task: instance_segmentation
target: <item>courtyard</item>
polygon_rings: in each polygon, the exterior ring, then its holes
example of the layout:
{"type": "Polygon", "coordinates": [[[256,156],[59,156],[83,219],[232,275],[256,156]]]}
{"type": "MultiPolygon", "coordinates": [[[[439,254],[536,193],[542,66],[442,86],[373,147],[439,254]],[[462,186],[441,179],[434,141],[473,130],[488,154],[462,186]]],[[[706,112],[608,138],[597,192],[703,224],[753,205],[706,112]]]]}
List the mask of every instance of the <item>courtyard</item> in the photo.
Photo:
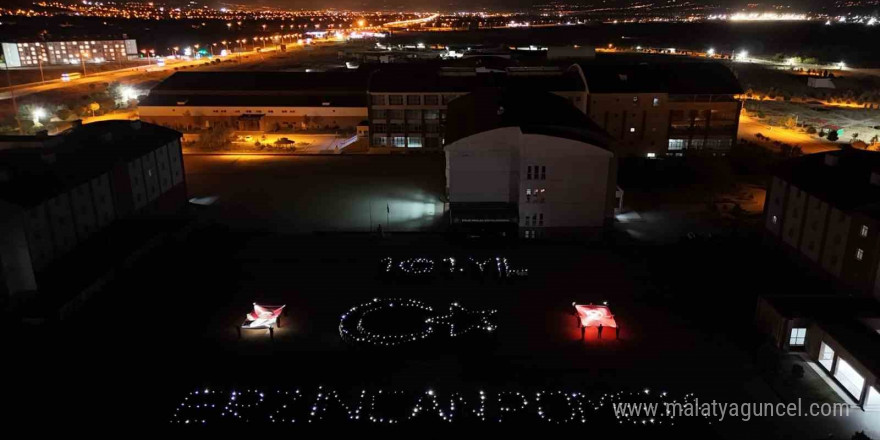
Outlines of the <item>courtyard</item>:
{"type": "MultiPolygon", "coordinates": [[[[679,419],[617,418],[608,403],[661,399],[737,402],[786,402],[763,378],[754,355],[759,343],[752,324],[757,295],[787,289],[822,290],[813,279],[792,286],[792,269],[765,253],[755,253],[756,239],[721,235],[710,241],[649,245],[617,232],[598,244],[451,242],[442,232],[442,219],[401,219],[401,186],[406,183],[435,198],[442,193],[442,158],[434,156],[340,158],[287,156],[269,159],[220,156],[186,156],[190,196],[217,195],[216,204],[194,207],[191,232],[179,241],[168,241],[103,289],[80,315],[56,328],[11,328],[9,350],[25,361],[13,364],[16,386],[28,389],[23,406],[78,409],[52,413],[54,422],[74,426],[82,413],[105,419],[108,425],[163,427],[204,421],[207,429],[240,429],[284,419],[289,432],[341,433],[348,429],[378,429],[369,416],[399,420],[402,427],[381,433],[402,436],[445,421],[431,403],[435,395],[445,408],[453,397],[463,411],[456,416],[476,431],[516,432],[514,426],[534,423],[560,430],[587,425],[591,432],[612,432],[621,435],[652,435],[672,425],[682,437],[737,438],[756,429],[773,436],[826,434],[847,438],[859,424],[844,422],[832,428],[811,419],[713,420],[701,417],[679,419]],[[342,316],[377,299],[424,304],[432,308],[431,319],[441,315],[454,303],[469,311],[493,311],[491,325],[454,337],[438,318],[436,335],[392,347],[354,344],[339,333],[342,316]],[[489,269],[486,274],[386,276],[388,258],[398,262],[413,259],[477,261],[489,268],[498,257],[524,276],[498,278],[489,269]],[[588,327],[582,339],[571,303],[608,305],[620,330],[619,338],[609,327],[600,340],[597,329],[588,327]],[[236,332],[254,303],[286,305],[286,314],[271,339],[267,331],[236,332]],[[372,218],[391,222],[383,234],[370,233],[370,211],[348,206],[370,198],[378,201],[372,218]],[[495,400],[486,404],[485,419],[508,418],[501,428],[471,413],[481,390],[495,400]],[[82,395],[101,396],[102,406],[77,405],[82,395]],[[401,397],[373,405],[381,390],[401,397]],[[310,230],[317,223],[332,224],[333,230],[310,230]],[[305,398],[284,397],[299,390],[305,398]],[[365,421],[351,417],[356,408],[365,421]]],[[[372,331],[407,333],[424,327],[399,312],[380,315],[368,325],[372,331]]],[[[33,412],[36,423],[45,412],[33,412]]]]}

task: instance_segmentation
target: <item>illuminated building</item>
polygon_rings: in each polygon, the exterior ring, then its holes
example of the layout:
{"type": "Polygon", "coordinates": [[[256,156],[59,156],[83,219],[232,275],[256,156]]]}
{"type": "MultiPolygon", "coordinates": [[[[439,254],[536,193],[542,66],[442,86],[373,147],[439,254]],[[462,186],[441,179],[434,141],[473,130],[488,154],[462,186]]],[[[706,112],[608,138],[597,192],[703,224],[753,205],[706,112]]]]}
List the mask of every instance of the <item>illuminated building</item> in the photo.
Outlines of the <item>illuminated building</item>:
{"type": "Polygon", "coordinates": [[[769,337],[774,346],[781,350],[804,354],[809,361],[808,366],[831,382],[841,400],[858,406],[867,411],[880,411],[880,366],[876,354],[880,348],[880,303],[873,299],[832,296],[796,296],[759,297],[756,315],[756,323],[761,331],[769,337]]]}
{"type": "Polygon", "coordinates": [[[765,204],[764,235],[768,244],[783,248],[817,273],[837,282],[840,286],[864,295],[880,298],[880,212],[880,156],[875,152],[849,149],[840,151],[809,155],[787,161],[777,168],[769,185],[765,204]]]}
{"type": "Polygon", "coordinates": [[[366,97],[367,75],[361,72],[177,72],[152,89],[148,97],[139,103],[139,113],[142,120],[187,131],[205,129],[224,124],[240,131],[325,130],[355,132],[356,127],[367,118],[366,97]]]}
{"type": "Polygon", "coordinates": [[[114,39],[112,40],[87,40],[32,42],[2,42],[3,55],[9,67],[37,67],[41,64],[46,65],[79,65],[83,61],[88,63],[117,62],[139,57],[135,39],[114,39]]]}
{"type": "MultiPolygon", "coordinates": [[[[61,293],[70,295],[72,287],[64,285],[64,274],[86,261],[92,271],[109,255],[109,249],[149,229],[145,224],[132,225],[139,219],[154,219],[175,213],[186,204],[186,190],[179,132],[138,121],[104,121],[79,126],[56,136],[0,136],[0,235],[0,258],[3,264],[3,288],[15,303],[46,286],[61,286],[61,293]],[[126,233],[126,224],[134,228],[126,233]]],[[[55,304],[63,316],[65,308],[85,298],[67,298],[55,304]]]]}
{"type": "Polygon", "coordinates": [[[447,189],[453,230],[465,235],[535,238],[597,238],[611,219],[615,202],[616,180],[616,157],[610,149],[612,140],[565,98],[546,92],[526,92],[515,89],[489,89],[471,93],[450,102],[447,132],[446,157],[447,189]]]}
{"type": "Polygon", "coordinates": [[[467,95],[473,91],[489,87],[504,87],[525,92],[537,91],[554,93],[570,100],[573,105],[582,109],[586,101],[586,88],[577,68],[567,69],[552,67],[443,67],[433,64],[415,65],[391,65],[379,67],[371,77],[369,88],[371,147],[413,148],[438,148],[444,144],[446,112],[448,104],[453,100],[467,95]]]}
{"type": "Polygon", "coordinates": [[[581,63],[590,96],[586,110],[589,117],[618,141],[618,156],[654,157],[702,154],[726,154],[736,142],[741,103],[733,96],[742,92],[741,86],[728,68],[719,63],[694,63],[615,65],[589,64],[581,63]]]}

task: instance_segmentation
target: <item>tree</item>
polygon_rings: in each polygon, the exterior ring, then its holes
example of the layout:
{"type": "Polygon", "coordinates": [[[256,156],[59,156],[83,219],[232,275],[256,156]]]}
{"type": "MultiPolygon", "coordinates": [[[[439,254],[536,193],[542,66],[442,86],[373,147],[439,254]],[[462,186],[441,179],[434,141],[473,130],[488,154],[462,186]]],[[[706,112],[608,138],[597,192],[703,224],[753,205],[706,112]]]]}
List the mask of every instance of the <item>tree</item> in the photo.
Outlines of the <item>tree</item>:
{"type": "Polygon", "coordinates": [[[207,149],[218,149],[226,145],[231,138],[234,131],[232,128],[225,124],[217,124],[201,133],[198,140],[196,142],[196,147],[207,149]]]}
{"type": "Polygon", "coordinates": [[[101,106],[98,102],[91,102],[88,107],[91,112],[93,118],[95,116],[95,112],[99,110],[100,110],[101,106]]]}
{"type": "Polygon", "coordinates": [[[839,138],[838,132],[835,130],[831,130],[828,132],[827,139],[830,141],[837,141],[839,138]]]}

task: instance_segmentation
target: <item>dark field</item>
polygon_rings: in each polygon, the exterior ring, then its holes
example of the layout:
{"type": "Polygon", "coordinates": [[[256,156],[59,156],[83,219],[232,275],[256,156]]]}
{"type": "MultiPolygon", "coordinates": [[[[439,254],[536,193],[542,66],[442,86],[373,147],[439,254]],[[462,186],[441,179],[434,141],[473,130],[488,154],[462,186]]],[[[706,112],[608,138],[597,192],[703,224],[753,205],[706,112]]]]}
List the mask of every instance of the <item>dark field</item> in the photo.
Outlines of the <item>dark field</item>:
{"type": "MultiPolygon", "coordinates": [[[[580,402],[611,393],[667,392],[676,399],[690,393],[702,400],[765,401],[777,399],[758,371],[754,354],[760,342],[752,327],[756,295],[788,289],[821,291],[823,286],[810,280],[792,286],[793,270],[771,253],[758,253],[756,241],[747,235],[697,243],[649,247],[613,233],[603,244],[513,244],[452,243],[441,233],[391,233],[382,238],[362,232],[295,233],[298,225],[309,225],[295,214],[318,219],[328,214],[306,212],[315,202],[309,192],[337,201],[325,208],[346,219],[343,201],[381,192],[391,184],[418,180],[424,191],[437,191],[438,157],[312,158],[308,167],[292,161],[299,157],[266,160],[260,164],[209,164],[189,155],[187,179],[191,190],[220,195],[219,204],[192,211],[193,230],[184,239],[168,242],[111,283],[75,319],[56,328],[8,328],[12,394],[20,396],[17,420],[78,428],[102,420],[104,428],[162,428],[179,419],[203,420],[227,433],[272,422],[268,417],[284,405],[277,392],[301,390],[308,395],[277,415],[301,420],[284,428],[287,434],[317,432],[335,434],[351,430],[407,438],[429,427],[474,432],[516,433],[515,426],[536,424],[549,433],[583,432],[579,421],[558,425],[541,419],[532,405],[500,426],[462,415],[462,422],[440,422],[433,410],[407,424],[412,407],[428,389],[442,396],[508,392],[581,392],[580,402]],[[374,298],[402,298],[419,300],[439,311],[455,301],[470,310],[496,309],[495,329],[452,338],[442,332],[422,341],[390,349],[344,343],[337,330],[341,314],[374,298]],[[507,280],[469,276],[385,279],[379,276],[380,258],[507,257],[513,267],[529,269],[529,278],[507,280]],[[380,429],[366,420],[354,421],[337,400],[357,406],[359,389],[375,395],[381,389],[403,393],[380,409],[403,420],[401,427],[380,429]],[[608,302],[621,328],[620,339],[608,328],[600,341],[592,328],[582,342],[571,311],[571,302],[608,302]],[[235,331],[254,302],[286,304],[289,310],[272,343],[265,331],[245,332],[240,340],[235,331]],[[219,415],[215,408],[175,408],[193,402],[234,406],[253,423],[219,415]],[[308,425],[311,402],[323,407],[308,425]],[[188,394],[205,388],[217,392],[209,397],[188,394]],[[240,406],[229,398],[232,391],[242,392],[240,406]],[[272,397],[258,405],[259,391],[272,397]],[[330,404],[316,395],[334,395],[330,404]],[[258,167],[240,174],[236,167],[258,167]]],[[[822,432],[845,434],[852,426],[814,419],[711,423],[703,419],[683,419],[674,427],[628,425],[622,428],[607,406],[586,411],[589,431],[646,436],[674,433],[683,438],[742,438],[745,431],[761,430],[770,438],[791,434],[801,438],[821,426],[822,432]]],[[[547,398],[543,412],[552,417],[568,414],[565,403],[547,398]]],[[[490,421],[501,414],[498,401],[486,405],[490,421]]],[[[399,327],[372,323],[378,332],[399,327]]],[[[402,318],[407,329],[417,324],[402,318]]],[[[458,406],[473,410],[473,401],[458,406]]],[[[377,413],[366,405],[363,415],[377,413]]],[[[387,310],[379,319],[393,319],[387,310]]]]}

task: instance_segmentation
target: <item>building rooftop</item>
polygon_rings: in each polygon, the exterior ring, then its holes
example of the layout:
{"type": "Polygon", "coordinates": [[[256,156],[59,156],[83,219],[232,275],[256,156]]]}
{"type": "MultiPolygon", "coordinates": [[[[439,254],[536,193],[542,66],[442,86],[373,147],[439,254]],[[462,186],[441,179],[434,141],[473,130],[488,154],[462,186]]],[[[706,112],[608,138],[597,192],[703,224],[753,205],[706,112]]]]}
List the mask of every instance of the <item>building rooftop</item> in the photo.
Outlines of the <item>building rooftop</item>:
{"type": "Polygon", "coordinates": [[[478,67],[447,65],[431,64],[409,64],[383,65],[375,69],[369,82],[369,93],[438,92],[468,92],[487,87],[515,87],[523,90],[546,91],[584,91],[585,85],[577,72],[560,69],[530,68],[508,69],[507,66],[478,67]],[[507,69],[502,72],[497,69],[507,69]]]}
{"type": "Polygon", "coordinates": [[[115,163],[128,161],[162,145],[180,139],[181,133],[167,128],[139,121],[113,121],[97,122],[73,128],[56,136],[0,136],[0,200],[23,206],[31,206],[55,195],[66,189],[80,184],[108,171],[115,163]]]}
{"type": "Polygon", "coordinates": [[[153,88],[149,94],[194,94],[231,95],[278,94],[284,95],[295,94],[315,94],[335,92],[364,92],[367,88],[368,71],[364,70],[354,71],[304,72],[245,71],[199,72],[176,72],[153,88]]]}
{"type": "Polygon", "coordinates": [[[762,298],[772,305],[774,309],[784,316],[791,318],[801,317],[835,319],[846,318],[850,319],[880,317],[880,302],[868,297],[849,297],[825,295],[792,295],[788,296],[768,296],[762,298]]]}
{"type": "Polygon", "coordinates": [[[200,107],[367,107],[367,95],[363,92],[358,93],[337,93],[298,95],[265,94],[247,95],[241,95],[231,98],[227,95],[189,94],[184,93],[178,94],[151,94],[139,101],[139,106],[145,107],[154,106],[175,106],[180,105],[200,107]]]}
{"type": "Polygon", "coordinates": [[[450,102],[447,121],[446,143],[451,143],[459,139],[479,133],[503,127],[519,127],[524,134],[542,134],[576,140],[609,149],[612,142],[611,137],[566,99],[552,93],[512,88],[486,88],[456,99],[450,102]]]}
{"type": "Polygon", "coordinates": [[[586,63],[580,64],[585,76],[588,88],[591,93],[659,93],[697,95],[726,95],[743,93],[742,86],[729,68],[719,62],[679,62],[673,63],[608,64],[586,63]]]}
{"type": "Polygon", "coordinates": [[[774,174],[800,189],[840,209],[849,210],[859,210],[870,215],[880,215],[880,153],[853,149],[807,155],[786,161],[776,167],[774,174]],[[872,176],[876,172],[877,183],[872,183],[872,176]]]}

